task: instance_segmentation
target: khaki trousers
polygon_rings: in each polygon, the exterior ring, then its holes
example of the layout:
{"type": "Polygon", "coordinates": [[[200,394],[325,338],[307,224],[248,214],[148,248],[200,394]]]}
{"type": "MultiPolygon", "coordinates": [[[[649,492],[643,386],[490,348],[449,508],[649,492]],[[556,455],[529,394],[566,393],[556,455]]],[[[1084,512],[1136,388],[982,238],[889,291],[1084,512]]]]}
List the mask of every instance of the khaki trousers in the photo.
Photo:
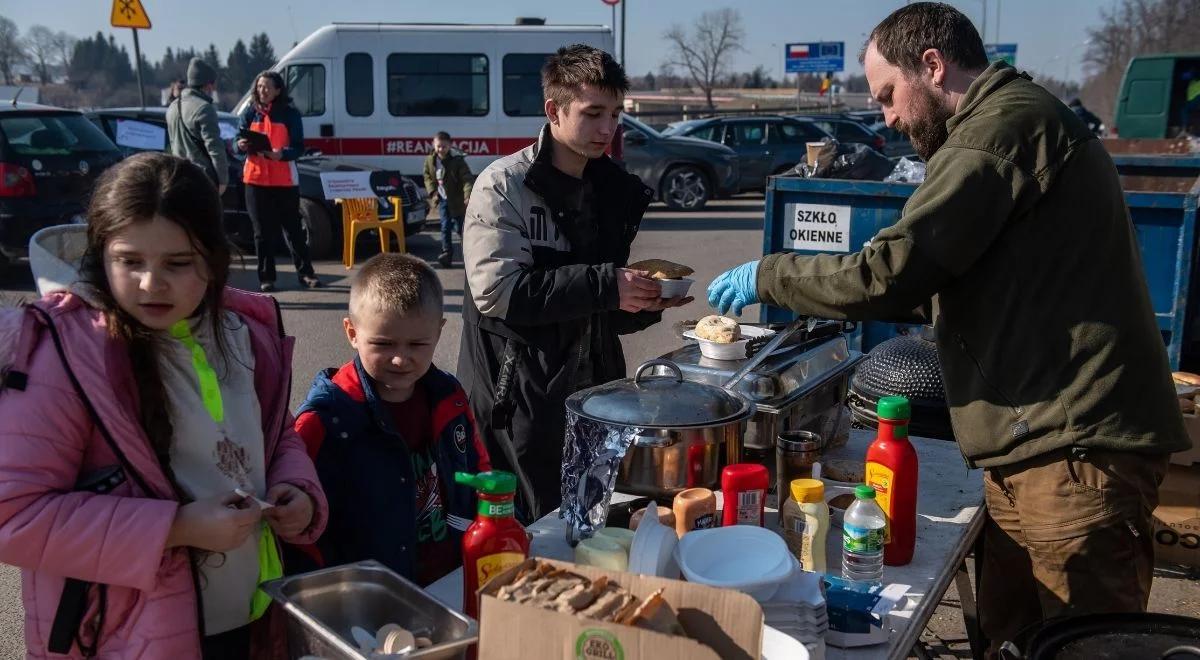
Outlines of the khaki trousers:
{"type": "Polygon", "coordinates": [[[1145,611],[1154,569],[1151,514],[1158,502],[1157,490],[1167,471],[1168,455],[1077,448],[1061,449],[1011,465],[985,469],[985,502],[989,516],[984,529],[984,551],[978,577],[980,624],[994,651],[1002,642],[1014,640],[1019,631],[1048,618],[1095,613],[1145,611]]]}

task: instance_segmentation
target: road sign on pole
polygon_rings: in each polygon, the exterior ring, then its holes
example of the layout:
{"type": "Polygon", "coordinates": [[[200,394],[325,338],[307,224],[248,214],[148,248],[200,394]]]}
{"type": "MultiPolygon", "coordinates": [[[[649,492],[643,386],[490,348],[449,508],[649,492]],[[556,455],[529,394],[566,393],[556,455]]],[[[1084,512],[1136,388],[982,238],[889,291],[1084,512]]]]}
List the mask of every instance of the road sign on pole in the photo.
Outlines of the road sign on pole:
{"type": "Polygon", "coordinates": [[[985,51],[987,58],[990,62],[1002,60],[1015,67],[1018,44],[985,44],[985,51]]]}
{"type": "Polygon", "coordinates": [[[844,70],[844,42],[810,42],[808,43],[790,43],[785,45],[785,73],[821,73],[840,72],[844,70]]]}
{"type": "Polygon", "coordinates": [[[145,101],[141,62],[140,47],[137,33],[138,29],[151,29],[151,22],[140,0],[113,0],[110,22],[113,27],[122,28],[130,28],[133,34],[134,52],[134,63],[138,81],[139,93],[139,105],[144,107],[145,101]]]}
{"type": "Polygon", "coordinates": [[[151,22],[140,0],[113,0],[111,16],[111,26],[120,28],[151,29],[151,22]]]}

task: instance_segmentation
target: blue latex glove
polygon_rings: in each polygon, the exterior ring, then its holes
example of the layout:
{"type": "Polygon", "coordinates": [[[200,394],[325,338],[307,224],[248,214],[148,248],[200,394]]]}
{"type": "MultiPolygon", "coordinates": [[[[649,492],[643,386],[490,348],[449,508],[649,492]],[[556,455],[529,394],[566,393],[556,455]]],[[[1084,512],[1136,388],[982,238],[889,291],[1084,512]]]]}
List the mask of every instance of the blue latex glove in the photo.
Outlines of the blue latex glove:
{"type": "Polygon", "coordinates": [[[757,273],[759,261],[755,260],[738,266],[718,276],[707,288],[708,302],[711,306],[717,309],[720,314],[726,314],[731,308],[735,316],[740,316],[742,310],[745,306],[759,303],[757,292],[757,273]]]}

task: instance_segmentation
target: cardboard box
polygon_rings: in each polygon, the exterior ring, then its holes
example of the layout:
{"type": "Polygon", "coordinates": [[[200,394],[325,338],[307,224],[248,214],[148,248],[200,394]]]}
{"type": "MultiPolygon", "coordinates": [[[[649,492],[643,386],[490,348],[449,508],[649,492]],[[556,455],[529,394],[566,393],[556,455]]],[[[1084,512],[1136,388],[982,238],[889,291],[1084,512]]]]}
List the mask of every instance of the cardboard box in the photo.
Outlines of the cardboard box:
{"type": "Polygon", "coordinates": [[[1170,458],[1170,462],[1175,465],[1188,466],[1200,462],[1200,415],[1194,414],[1184,414],[1183,416],[1188,435],[1191,439],[1192,445],[1191,449],[1173,453],[1170,458]]]}
{"type": "Polygon", "coordinates": [[[1159,489],[1159,505],[1154,512],[1154,538],[1155,558],[1157,563],[1200,567],[1200,466],[1186,467],[1171,464],[1167,475],[1159,489]]]}
{"type": "Polygon", "coordinates": [[[480,660],[554,660],[661,660],[758,660],[761,656],[761,642],[764,619],[761,607],[748,594],[680,581],[606,570],[553,560],[530,559],[496,577],[481,589],[479,656],[480,660]],[[660,589],[690,637],[675,636],[631,626],[600,621],[501,600],[495,597],[497,591],[514,580],[519,571],[539,561],[545,561],[591,579],[605,575],[641,599],[660,589]]]}

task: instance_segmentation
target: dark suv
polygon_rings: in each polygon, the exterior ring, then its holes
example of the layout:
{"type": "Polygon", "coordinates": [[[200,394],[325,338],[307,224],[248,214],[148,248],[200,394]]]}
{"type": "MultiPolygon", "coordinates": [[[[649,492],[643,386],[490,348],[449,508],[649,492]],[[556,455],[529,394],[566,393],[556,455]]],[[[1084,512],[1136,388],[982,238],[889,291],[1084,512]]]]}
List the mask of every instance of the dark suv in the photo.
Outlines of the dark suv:
{"type": "Polygon", "coordinates": [[[839,142],[849,144],[865,144],[881,152],[885,149],[886,142],[885,138],[857,120],[843,115],[831,115],[813,114],[811,115],[796,115],[797,118],[810,120],[835,137],[839,142]]]}
{"type": "Polygon", "coordinates": [[[813,122],[789,117],[767,115],[763,116],[735,116],[693,120],[671,124],[663,133],[669,135],[694,137],[725,145],[733,149],[739,156],[740,177],[738,187],[740,191],[764,191],[767,177],[785,172],[806,158],[806,142],[820,141],[831,136],[813,122]]]}
{"type": "Polygon", "coordinates": [[[29,238],[39,229],[57,224],[81,220],[92,186],[99,174],[122,158],[122,154],[111,141],[79,112],[33,104],[6,102],[0,106],[0,265],[27,255],[29,238]]]}
{"type": "Polygon", "coordinates": [[[702,209],[710,199],[730,196],[738,191],[739,164],[737,154],[729,148],[694,138],[663,135],[651,127],[627,115],[621,115],[622,136],[619,157],[624,163],[628,171],[640,177],[644,183],[654,189],[658,198],[673,210],[695,211],[702,209]]]}
{"type": "MultiPolygon", "coordinates": [[[[309,154],[296,161],[301,193],[300,212],[307,234],[311,254],[315,259],[334,258],[341,252],[341,211],[333,201],[325,199],[320,177],[321,172],[375,170],[379,168],[331,160],[318,154],[309,154]]],[[[167,147],[165,107],[116,108],[91,111],[86,115],[111,138],[125,155],[147,150],[164,151],[167,147]]],[[[226,139],[226,154],[229,161],[229,185],[222,199],[227,230],[234,240],[244,246],[252,245],[252,230],[245,204],[242,177],[244,156],[231,148],[237,133],[238,118],[230,113],[218,111],[218,120],[222,138],[226,139]]],[[[424,192],[411,179],[400,177],[400,195],[404,211],[406,236],[418,233],[423,229],[429,208],[424,192]]],[[[380,217],[393,215],[394,211],[388,197],[379,197],[380,217]]]]}

